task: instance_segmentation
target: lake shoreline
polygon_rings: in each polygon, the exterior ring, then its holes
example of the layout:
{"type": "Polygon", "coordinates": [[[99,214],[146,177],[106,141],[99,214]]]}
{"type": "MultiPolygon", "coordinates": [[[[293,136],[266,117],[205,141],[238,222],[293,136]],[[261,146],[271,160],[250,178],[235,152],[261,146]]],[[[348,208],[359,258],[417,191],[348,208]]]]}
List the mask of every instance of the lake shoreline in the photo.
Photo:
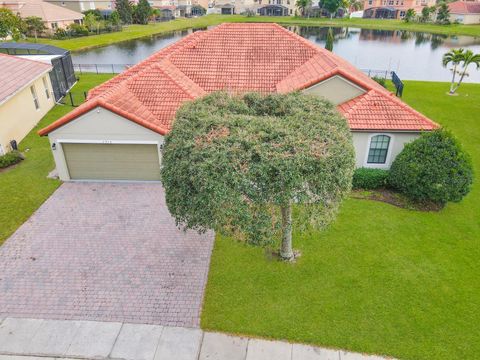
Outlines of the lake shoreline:
{"type": "Polygon", "coordinates": [[[444,25],[408,23],[398,20],[360,19],[333,19],[321,18],[307,19],[296,17],[262,17],[258,16],[250,17],[239,15],[209,15],[191,19],[178,19],[167,22],[145,25],[130,25],[120,32],[82,37],[64,40],[44,39],[38,39],[39,43],[57,46],[75,52],[80,52],[84,50],[107,46],[112,44],[164,34],[175,31],[186,30],[190,28],[204,28],[226,22],[274,22],[283,25],[351,27],[376,30],[401,30],[454,36],[461,35],[476,37],[480,37],[480,25],[444,25]]]}

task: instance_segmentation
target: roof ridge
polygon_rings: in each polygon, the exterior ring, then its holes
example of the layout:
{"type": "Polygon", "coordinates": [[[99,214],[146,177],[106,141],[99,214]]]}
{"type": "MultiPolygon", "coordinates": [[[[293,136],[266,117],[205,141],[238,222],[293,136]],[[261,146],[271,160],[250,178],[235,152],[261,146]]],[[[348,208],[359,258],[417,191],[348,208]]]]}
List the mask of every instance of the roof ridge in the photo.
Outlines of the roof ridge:
{"type": "Polygon", "coordinates": [[[3,53],[0,53],[0,56],[11,59],[15,59],[20,60],[25,62],[29,62],[34,63],[47,68],[52,68],[52,65],[39,61],[22,57],[20,56],[16,56],[3,53]]]}
{"type": "Polygon", "coordinates": [[[165,58],[157,64],[153,64],[163,71],[165,75],[169,77],[172,81],[186,92],[193,99],[199,96],[206,94],[206,91],[184,73],[170,61],[167,56],[167,58],[165,58]],[[177,76],[178,75],[182,76],[182,80],[188,82],[190,87],[186,86],[186,83],[178,80],[181,80],[177,78],[170,72],[177,72],[177,76]]]}
{"type": "MultiPolygon", "coordinates": [[[[136,75],[134,72],[137,71],[141,72],[150,68],[150,67],[156,63],[150,63],[151,61],[160,60],[162,59],[162,56],[167,56],[171,54],[164,54],[169,52],[172,48],[179,47],[179,41],[174,43],[170,44],[156,52],[140,62],[129,68],[125,71],[101,84],[96,86],[88,91],[88,95],[93,94],[98,90],[102,88],[107,88],[108,85],[112,84],[112,88],[123,82],[128,80],[136,75]],[[122,79],[118,80],[121,75],[122,79]]],[[[183,38],[180,42],[187,41],[187,39],[197,36],[202,33],[206,33],[206,31],[197,31],[190,34],[183,38]]],[[[99,94],[92,96],[92,98],[98,96],[99,94]]]]}

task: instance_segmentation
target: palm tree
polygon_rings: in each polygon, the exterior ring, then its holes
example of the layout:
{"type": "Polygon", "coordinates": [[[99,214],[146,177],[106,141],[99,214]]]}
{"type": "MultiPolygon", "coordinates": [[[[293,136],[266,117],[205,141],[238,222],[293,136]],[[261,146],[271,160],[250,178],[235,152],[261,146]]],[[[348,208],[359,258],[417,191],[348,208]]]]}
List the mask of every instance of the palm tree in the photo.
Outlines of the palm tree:
{"type": "Polygon", "coordinates": [[[296,2],[296,6],[300,9],[301,15],[301,16],[305,16],[306,9],[311,5],[311,0],[297,0],[296,2]]]}
{"type": "Polygon", "coordinates": [[[463,70],[459,81],[457,85],[457,89],[460,86],[465,76],[469,76],[467,72],[467,70],[470,64],[475,64],[477,71],[480,67],[480,54],[475,54],[470,50],[466,50],[463,55],[462,64],[462,70],[463,70]]]}
{"type": "Polygon", "coordinates": [[[474,64],[476,65],[477,71],[480,67],[480,54],[475,54],[470,50],[466,50],[466,51],[462,48],[458,49],[453,49],[446,53],[443,57],[442,61],[444,68],[450,63],[452,63],[453,67],[451,70],[453,74],[450,89],[450,94],[454,94],[461,84],[465,76],[469,76],[467,72],[469,65],[474,64]],[[457,84],[455,84],[455,80],[456,74],[460,74],[460,78],[457,84]],[[462,71],[456,70],[461,63],[462,71]]]}
{"type": "Polygon", "coordinates": [[[453,75],[452,76],[451,84],[450,89],[450,94],[454,94],[456,90],[455,83],[455,78],[457,74],[458,73],[457,68],[462,61],[463,61],[464,55],[464,50],[465,49],[462,48],[458,49],[453,49],[446,53],[444,55],[442,59],[442,63],[444,67],[447,67],[450,62],[453,66],[451,70],[453,75]]]}

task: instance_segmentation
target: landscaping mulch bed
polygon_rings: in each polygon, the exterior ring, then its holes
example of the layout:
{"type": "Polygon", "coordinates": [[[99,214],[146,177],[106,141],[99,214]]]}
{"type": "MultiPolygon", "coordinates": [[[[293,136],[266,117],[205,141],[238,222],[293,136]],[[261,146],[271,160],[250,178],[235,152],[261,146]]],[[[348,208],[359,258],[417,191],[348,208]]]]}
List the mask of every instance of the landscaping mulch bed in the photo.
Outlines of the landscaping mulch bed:
{"type": "Polygon", "coordinates": [[[400,194],[390,190],[386,189],[379,189],[377,190],[372,190],[368,191],[364,190],[352,190],[352,197],[356,199],[360,199],[378,201],[387,203],[398,207],[407,209],[411,210],[424,211],[440,211],[444,206],[434,203],[430,202],[418,203],[411,200],[400,194]]]}

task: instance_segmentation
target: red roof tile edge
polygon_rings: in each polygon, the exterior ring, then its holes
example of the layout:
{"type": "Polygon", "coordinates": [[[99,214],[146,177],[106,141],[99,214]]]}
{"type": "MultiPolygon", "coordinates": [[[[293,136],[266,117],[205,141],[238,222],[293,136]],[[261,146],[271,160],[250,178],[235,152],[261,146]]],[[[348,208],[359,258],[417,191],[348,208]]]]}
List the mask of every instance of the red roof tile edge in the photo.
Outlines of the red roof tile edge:
{"type": "MultiPolygon", "coordinates": [[[[188,35],[181,40],[168,46],[153,54],[146,59],[106,82],[91,89],[86,102],[68,114],[38,132],[42,136],[67,123],[98,106],[102,107],[164,136],[170,130],[150,123],[103,100],[104,96],[122,84],[155,66],[159,67],[180,87],[194,99],[207,93],[172,64],[166,57],[176,50],[189,46],[192,41],[196,41],[203,36],[207,36],[210,31],[218,30],[223,27],[237,24],[224,23],[209,31],[199,31],[188,35]],[[185,84],[171,76],[171,71],[180,73],[188,80],[189,84],[185,84]],[[103,93],[95,94],[96,91],[109,85],[113,85],[103,93]],[[157,62],[150,63],[153,59],[157,62]],[[165,69],[161,64],[166,65],[165,69]]],[[[347,71],[351,67],[354,72],[361,72],[342,58],[334,54],[330,54],[339,64],[347,68],[338,67],[316,78],[310,79],[302,84],[296,84],[295,88],[276,89],[280,92],[285,92],[305,89],[315,85],[335,75],[339,75],[366,89],[368,93],[374,91],[392,100],[413,115],[417,116],[426,122],[426,126],[420,126],[400,128],[384,127],[386,128],[376,127],[366,128],[350,126],[351,130],[364,131],[372,130],[401,131],[412,132],[437,129],[439,125],[401,101],[389,91],[380,87],[376,83],[365,81],[360,77],[356,77],[347,71]]],[[[266,24],[281,29],[284,33],[320,53],[322,50],[306,39],[288,30],[277,24],[266,24]]],[[[341,106],[348,102],[338,105],[339,111],[345,115],[352,112],[355,106],[346,111],[341,111],[341,106]]]]}

